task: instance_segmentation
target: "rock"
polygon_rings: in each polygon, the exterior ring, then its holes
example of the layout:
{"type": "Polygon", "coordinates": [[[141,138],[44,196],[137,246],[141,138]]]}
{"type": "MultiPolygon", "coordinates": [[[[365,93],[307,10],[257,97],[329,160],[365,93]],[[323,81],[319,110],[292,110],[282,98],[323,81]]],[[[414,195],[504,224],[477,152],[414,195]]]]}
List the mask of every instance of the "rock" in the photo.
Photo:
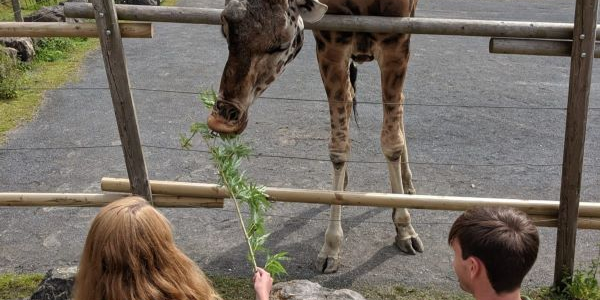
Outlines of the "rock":
{"type": "Polygon", "coordinates": [[[49,270],[44,279],[30,298],[30,300],[71,300],[71,294],[74,282],[74,278],[77,272],[77,267],[63,267],[49,270]]]}
{"type": "Polygon", "coordinates": [[[121,4],[138,5],[151,5],[156,6],[158,0],[118,0],[115,2],[121,4]]]}
{"type": "Polygon", "coordinates": [[[16,64],[16,63],[18,59],[18,52],[16,49],[7,47],[0,47],[0,48],[5,54],[6,55],[11,58],[12,61],[16,64]]]}
{"type": "Polygon", "coordinates": [[[17,50],[19,59],[26,62],[32,60],[35,56],[35,51],[32,39],[27,37],[2,37],[0,40],[0,44],[2,44],[8,48],[13,48],[17,50]]]}
{"type": "Polygon", "coordinates": [[[363,296],[356,292],[348,289],[335,290],[323,287],[320,285],[307,280],[293,280],[291,281],[278,283],[274,285],[271,293],[270,300],[347,300],[366,300],[363,296]]]}
{"type": "Polygon", "coordinates": [[[24,17],[24,22],[62,22],[77,23],[81,22],[81,19],[67,18],[64,13],[64,7],[62,3],[60,5],[52,6],[45,6],[34,12],[28,16],[24,17]]]}

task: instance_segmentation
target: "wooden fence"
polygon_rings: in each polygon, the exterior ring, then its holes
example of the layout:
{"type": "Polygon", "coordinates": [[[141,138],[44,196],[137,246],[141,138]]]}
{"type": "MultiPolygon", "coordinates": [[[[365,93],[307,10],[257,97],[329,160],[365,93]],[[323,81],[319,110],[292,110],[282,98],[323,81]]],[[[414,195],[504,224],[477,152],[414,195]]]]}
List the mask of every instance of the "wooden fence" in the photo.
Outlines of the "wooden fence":
{"type": "MultiPolygon", "coordinates": [[[[571,65],[560,198],[560,204],[548,214],[558,215],[558,233],[556,249],[555,284],[560,284],[563,277],[572,274],[577,227],[580,213],[580,190],[587,116],[595,42],[600,39],[600,32],[596,32],[598,0],[576,0],[574,23],[558,23],[412,18],[391,18],[367,16],[339,16],[327,15],[319,22],[305,25],[307,29],[372,32],[388,32],[420,34],[479,36],[492,37],[489,50],[494,53],[508,53],[538,55],[571,55],[571,65]],[[547,39],[562,39],[556,43],[547,39]]],[[[95,18],[97,33],[101,41],[103,56],[129,178],[122,192],[130,191],[158,204],[158,196],[153,199],[139,136],[134,103],[132,97],[121,39],[128,36],[122,29],[129,25],[119,25],[118,20],[212,24],[220,24],[220,10],[214,9],[114,5],[113,0],[93,0],[93,4],[65,2],[65,13],[68,17],[85,18],[95,18]]],[[[349,194],[337,193],[331,203],[353,204],[349,194]],[[346,200],[340,203],[339,196],[346,200]]],[[[27,204],[49,205],[48,200],[38,199],[29,201],[23,196],[20,203],[12,201],[12,205],[27,204]]],[[[389,194],[382,198],[389,205],[396,205],[386,197],[413,198],[415,205],[421,197],[389,194]]],[[[357,200],[360,205],[374,205],[373,200],[357,200]]],[[[435,201],[448,201],[450,197],[441,197],[435,201]]],[[[89,196],[102,198],[96,203],[104,203],[104,196],[89,196]]],[[[222,190],[218,196],[226,197],[222,190]]],[[[66,198],[72,205],[73,199],[66,198]]],[[[584,203],[581,208],[589,206],[584,203]]],[[[588,216],[593,219],[599,216],[588,216]]],[[[82,205],[89,205],[84,201],[82,205]]]]}

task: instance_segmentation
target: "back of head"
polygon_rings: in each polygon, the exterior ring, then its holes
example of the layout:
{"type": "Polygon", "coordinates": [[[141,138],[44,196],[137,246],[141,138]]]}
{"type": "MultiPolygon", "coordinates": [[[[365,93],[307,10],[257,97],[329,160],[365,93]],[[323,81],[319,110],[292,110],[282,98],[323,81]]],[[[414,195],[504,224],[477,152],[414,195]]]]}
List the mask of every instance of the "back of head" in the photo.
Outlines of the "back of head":
{"type": "Polygon", "coordinates": [[[509,208],[477,208],[466,211],[455,221],[451,228],[448,240],[450,244],[456,238],[462,250],[462,258],[466,259],[471,256],[479,258],[485,265],[490,282],[497,294],[511,292],[519,288],[525,275],[529,272],[537,257],[539,245],[539,236],[535,226],[523,212],[509,208]]]}
{"type": "Polygon", "coordinates": [[[85,243],[75,284],[75,300],[121,300],[125,299],[146,300],[182,299],[191,300],[219,299],[208,280],[192,261],[175,246],[170,224],[166,218],[140,197],[128,197],[112,203],[103,208],[93,221],[85,243]]]}

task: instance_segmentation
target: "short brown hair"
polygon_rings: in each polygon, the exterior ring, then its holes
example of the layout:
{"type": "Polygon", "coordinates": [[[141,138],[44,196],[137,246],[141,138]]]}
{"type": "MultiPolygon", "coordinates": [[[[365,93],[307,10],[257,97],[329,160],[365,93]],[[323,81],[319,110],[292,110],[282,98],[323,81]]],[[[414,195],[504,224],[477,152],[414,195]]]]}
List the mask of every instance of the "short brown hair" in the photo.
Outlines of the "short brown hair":
{"type": "Polygon", "coordinates": [[[481,208],[469,209],[457,219],[451,227],[447,243],[451,244],[456,238],[462,250],[462,258],[466,259],[471,256],[479,258],[484,264],[487,270],[487,274],[490,282],[497,294],[513,291],[520,287],[524,277],[529,271],[536,260],[539,246],[539,237],[537,229],[530,219],[523,212],[510,208],[481,208]]]}

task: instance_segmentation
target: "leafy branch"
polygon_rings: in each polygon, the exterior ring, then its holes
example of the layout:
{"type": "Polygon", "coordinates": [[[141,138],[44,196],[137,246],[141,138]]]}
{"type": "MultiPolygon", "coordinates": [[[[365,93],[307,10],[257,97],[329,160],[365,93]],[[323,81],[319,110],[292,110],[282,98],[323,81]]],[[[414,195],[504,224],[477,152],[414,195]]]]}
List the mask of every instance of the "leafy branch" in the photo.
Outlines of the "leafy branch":
{"type": "MultiPolygon", "coordinates": [[[[264,186],[260,186],[250,182],[240,168],[242,160],[247,159],[251,153],[250,147],[241,141],[239,135],[219,135],[211,131],[206,123],[193,123],[190,128],[190,136],[180,134],[180,140],[181,146],[186,149],[190,149],[192,145],[191,141],[196,135],[200,135],[208,147],[213,164],[217,168],[219,177],[219,184],[227,188],[235,204],[237,213],[249,251],[247,259],[251,262],[254,270],[257,268],[256,253],[262,253],[266,255],[266,261],[264,269],[274,276],[282,275],[287,273],[281,262],[288,259],[286,251],[272,255],[269,250],[265,247],[265,243],[270,235],[265,228],[264,214],[270,208],[271,204],[267,199],[264,186]],[[245,222],[242,216],[240,204],[245,204],[249,212],[249,219],[245,222]]],[[[199,97],[206,108],[211,109],[216,102],[217,95],[212,89],[201,93],[199,97]]]]}

